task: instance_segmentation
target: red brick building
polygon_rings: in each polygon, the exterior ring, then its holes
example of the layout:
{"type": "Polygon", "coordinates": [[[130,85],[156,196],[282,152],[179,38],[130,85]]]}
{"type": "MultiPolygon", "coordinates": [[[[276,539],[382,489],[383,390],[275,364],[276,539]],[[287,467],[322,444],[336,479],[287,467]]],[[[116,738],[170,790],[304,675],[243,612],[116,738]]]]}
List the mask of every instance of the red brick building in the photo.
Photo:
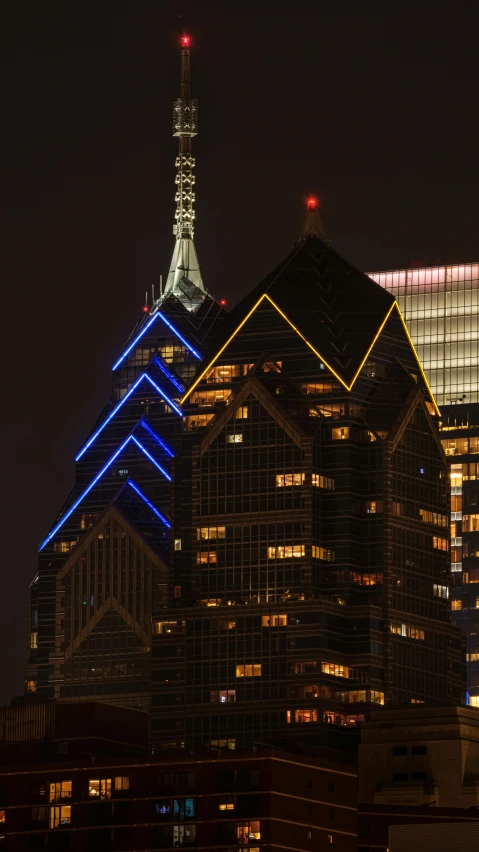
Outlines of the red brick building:
{"type": "MultiPolygon", "coordinates": [[[[0,848],[7,850],[54,849],[83,850],[87,849],[151,851],[184,847],[251,852],[330,850],[334,852],[357,852],[357,773],[349,758],[327,750],[310,757],[280,748],[261,748],[238,752],[227,750],[169,756],[149,756],[141,753],[141,737],[124,736],[119,757],[101,753],[110,747],[103,714],[112,711],[111,731],[113,740],[115,711],[130,713],[136,719],[136,712],[113,707],[103,709],[95,705],[82,705],[82,713],[89,713],[88,738],[82,739],[80,721],[78,733],[61,722],[62,713],[77,713],[75,705],[52,705],[56,719],[49,732],[38,722],[46,707],[30,708],[31,724],[10,725],[10,741],[14,731],[18,737],[46,732],[41,744],[47,759],[38,761],[38,738],[30,759],[21,758],[27,743],[17,742],[17,758],[12,762],[14,743],[0,743],[0,814],[2,837],[0,848]]],[[[3,708],[11,714],[26,708],[3,708]]]]}

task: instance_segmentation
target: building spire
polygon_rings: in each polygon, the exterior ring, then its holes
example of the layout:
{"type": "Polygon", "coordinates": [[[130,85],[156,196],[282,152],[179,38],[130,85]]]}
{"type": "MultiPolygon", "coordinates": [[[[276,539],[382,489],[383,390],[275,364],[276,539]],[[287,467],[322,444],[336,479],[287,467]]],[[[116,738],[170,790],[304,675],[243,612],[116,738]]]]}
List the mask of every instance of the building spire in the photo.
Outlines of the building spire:
{"type": "Polygon", "coordinates": [[[305,240],[309,237],[317,237],[329,243],[324,228],[319,211],[319,207],[318,198],[311,196],[306,199],[306,213],[301,232],[301,240],[305,240]]]}
{"type": "Polygon", "coordinates": [[[193,239],[195,214],[194,209],[195,194],[194,192],[195,178],[193,171],[196,162],[192,154],[192,139],[198,133],[198,109],[197,100],[191,99],[190,88],[190,58],[191,36],[183,35],[180,40],[181,46],[181,97],[174,102],[173,115],[173,135],[179,139],[179,152],[176,162],[177,171],[176,180],[177,190],[175,199],[177,204],[175,216],[176,221],[173,229],[176,239],[169,273],[165,289],[164,298],[173,294],[191,311],[196,310],[202,302],[206,294],[202,280],[193,239]]]}

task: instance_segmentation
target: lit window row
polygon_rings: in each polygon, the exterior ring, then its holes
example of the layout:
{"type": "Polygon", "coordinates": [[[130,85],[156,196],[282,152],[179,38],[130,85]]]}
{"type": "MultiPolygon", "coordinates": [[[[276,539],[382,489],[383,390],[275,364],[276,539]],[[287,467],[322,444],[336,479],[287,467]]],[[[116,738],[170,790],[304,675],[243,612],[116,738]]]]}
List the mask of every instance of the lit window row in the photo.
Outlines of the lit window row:
{"type": "Polygon", "coordinates": [[[447,527],[449,522],[448,516],[444,514],[427,510],[421,509],[420,508],[419,513],[420,518],[423,522],[430,523],[444,527],[447,527]]]}
{"type": "Polygon", "coordinates": [[[433,543],[433,548],[438,549],[444,551],[449,551],[449,540],[441,537],[434,536],[432,541],[433,543]]]}
{"type": "Polygon", "coordinates": [[[198,391],[191,394],[190,399],[191,403],[206,407],[213,406],[218,402],[227,402],[231,397],[232,391],[229,389],[219,389],[217,390],[208,390],[198,391]]]}
{"type": "Polygon", "coordinates": [[[444,585],[437,584],[433,584],[433,595],[437,597],[448,599],[449,597],[449,587],[444,585]]]}
{"type": "Polygon", "coordinates": [[[209,383],[227,383],[231,381],[231,379],[246,375],[254,365],[252,364],[237,364],[233,365],[222,365],[213,367],[206,376],[206,381],[209,383]]]}
{"type": "Polygon", "coordinates": [[[349,667],[339,663],[322,661],[321,664],[321,671],[326,674],[331,675],[338,677],[348,678],[350,676],[350,672],[349,667]]]}
{"type": "Polygon", "coordinates": [[[226,535],[226,530],[225,526],[215,526],[213,527],[209,527],[197,528],[197,540],[210,540],[225,539],[226,535]]]}
{"type": "Polygon", "coordinates": [[[261,676],[261,664],[246,664],[242,665],[236,665],[236,678],[247,677],[256,677],[261,676]]]}
{"type": "Polygon", "coordinates": [[[425,640],[425,630],[410,624],[403,623],[391,622],[390,627],[390,632],[393,634],[418,640],[425,640]]]}
{"type": "Polygon", "coordinates": [[[278,559],[289,558],[299,558],[305,556],[305,545],[283,545],[279,546],[269,546],[267,549],[268,558],[274,558],[278,559]]]}
{"type": "Polygon", "coordinates": [[[314,473],[312,475],[312,485],[318,487],[328,490],[335,490],[335,481],[333,478],[324,476],[320,474],[314,473]]]}
{"type": "Polygon", "coordinates": [[[335,562],[335,554],[334,550],[330,548],[326,548],[314,545],[312,547],[312,557],[318,559],[325,561],[331,562],[335,562]]]}

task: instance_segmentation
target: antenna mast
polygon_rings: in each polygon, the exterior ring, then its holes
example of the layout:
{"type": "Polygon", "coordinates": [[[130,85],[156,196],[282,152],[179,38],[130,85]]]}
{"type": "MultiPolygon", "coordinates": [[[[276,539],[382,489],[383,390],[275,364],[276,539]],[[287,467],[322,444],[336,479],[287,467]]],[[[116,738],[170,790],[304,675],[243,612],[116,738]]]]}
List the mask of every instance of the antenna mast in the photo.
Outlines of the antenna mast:
{"type": "Polygon", "coordinates": [[[192,139],[198,133],[198,111],[197,100],[191,98],[190,83],[190,57],[191,37],[184,34],[181,38],[181,97],[174,102],[173,113],[173,135],[179,139],[179,151],[176,161],[177,172],[175,181],[177,189],[175,198],[176,202],[175,223],[173,230],[176,239],[172,259],[164,293],[164,298],[174,295],[190,311],[197,310],[207,295],[203,284],[194,242],[194,224],[195,216],[194,207],[195,195],[194,191],[195,179],[193,172],[195,160],[192,154],[192,139]]]}
{"type": "Polygon", "coordinates": [[[179,154],[176,160],[177,173],[176,177],[177,191],[175,199],[177,203],[175,216],[176,222],[173,228],[173,232],[178,238],[193,238],[195,213],[194,208],[195,195],[193,189],[195,182],[193,171],[195,164],[195,160],[191,153],[192,149],[191,140],[198,133],[198,108],[196,99],[191,100],[190,81],[190,53],[191,37],[184,34],[181,38],[181,97],[174,102],[173,115],[173,135],[179,138],[179,154]]]}

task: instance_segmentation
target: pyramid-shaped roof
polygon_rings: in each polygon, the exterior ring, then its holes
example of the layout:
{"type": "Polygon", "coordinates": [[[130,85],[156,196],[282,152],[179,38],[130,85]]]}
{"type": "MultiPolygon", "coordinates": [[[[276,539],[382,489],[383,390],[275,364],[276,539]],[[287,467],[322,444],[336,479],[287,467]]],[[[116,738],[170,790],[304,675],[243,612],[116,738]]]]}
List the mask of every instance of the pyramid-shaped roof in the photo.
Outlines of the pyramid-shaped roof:
{"type": "Polygon", "coordinates": [[[378,331],[395,302],[392,295],[344,259],[325,241],[315,236],[310,236],[299,244],[281,264],[258,285],[234,308],[214,344],[213,349],[218,350],[265,293],[307,340],[349,385],[353,378],[378,331]]]}

